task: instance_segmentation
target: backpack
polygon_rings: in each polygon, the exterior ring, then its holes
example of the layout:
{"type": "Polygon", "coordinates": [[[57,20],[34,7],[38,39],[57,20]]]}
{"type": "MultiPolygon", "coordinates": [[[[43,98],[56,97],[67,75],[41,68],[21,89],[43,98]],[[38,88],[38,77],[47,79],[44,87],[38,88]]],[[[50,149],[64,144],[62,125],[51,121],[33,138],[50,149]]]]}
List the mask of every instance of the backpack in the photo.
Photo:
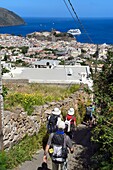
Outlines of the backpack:
{"type": "Polygon", "coordinates": [[[52,114],[48,120],[47,127],[47,129],[48,133],[52,133],[57,131],[57,124],[58,116],[52,114]]]}
{"type": "Polygon", "coordinates": [[[71,130],[71,123],[72,119],[68,120],[67,119],[66,117],[65,124],[65,130],[66,132],[70,132],[71,130]]]}
{"type": "Polygon", "coordinates": [[[70,132],[72,130],[72,126],[71,121],[73,120],[74,116],[71,116],[73,117],[69,120],[68,121],[66,117],[65,124],[65,130],[66,132],[70,132]]]}
{"type": "Polygon", "coordinates": [[[50,146],[49,153],[51,158],[53,162],[60,163],[58,164],[65,162],[68,154],[68,150],[66,146],[66,136],[64,133],[63,135],[59,134],[53,134],[51,144],[52,142],[51,148],[50,146]]]}

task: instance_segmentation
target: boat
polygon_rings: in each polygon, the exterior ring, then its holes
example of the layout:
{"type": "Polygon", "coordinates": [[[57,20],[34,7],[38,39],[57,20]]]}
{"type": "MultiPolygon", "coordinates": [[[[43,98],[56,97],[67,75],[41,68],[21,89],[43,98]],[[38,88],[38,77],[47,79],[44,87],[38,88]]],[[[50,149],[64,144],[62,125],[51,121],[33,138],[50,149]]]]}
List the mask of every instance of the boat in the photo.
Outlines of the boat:
{"type": "Polygon", "coordinates": [[[67,33],[73,35],[73,36],[78,35],[82,34],[81,33],[80,29],[70,29],[70,31],[69,29],[67,33]]]}

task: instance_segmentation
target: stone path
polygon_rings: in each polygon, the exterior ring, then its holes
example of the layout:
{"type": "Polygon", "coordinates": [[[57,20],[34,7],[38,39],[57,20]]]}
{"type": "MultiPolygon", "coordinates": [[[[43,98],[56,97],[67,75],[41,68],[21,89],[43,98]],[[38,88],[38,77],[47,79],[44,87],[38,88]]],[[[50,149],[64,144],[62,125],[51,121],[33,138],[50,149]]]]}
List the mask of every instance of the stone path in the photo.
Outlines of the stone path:
{"type": "MultiPolygon", "coordinates": [[[[33,157],[34,158],[30,161],[26,161],[21,165],[14,169],[15,170],[38,170],[38,167],[41,167],[43,158],[43,150],[39,150],[33,157]]],[[[48,164],[48,168],[52,169],[51,168],[51,162],[49,158],[48,164]]]]}
{"type": "MultiPolygon", "coordinates": [[[[90,140],[91,133],[90,132],[91,129],[87,127],[84,125],[79,125],[76,130],[75,132],[74,147],[74,153],[69,155],[68,162],[68,169],[71,170],[90,170],[90,157],[92,154],[93,149],[92,144],[90,140]]],[[[38,167],[41,167],[43,155],[43,150],[39,150],[41,151],[38,151],[31,161],[27,161],[25,162],[20,166],[13,170],[38,170],[38,167]]],[[[52,169],[51,168],[51,161],[49,157],[48,164],[48,168],[52,169]]]]}

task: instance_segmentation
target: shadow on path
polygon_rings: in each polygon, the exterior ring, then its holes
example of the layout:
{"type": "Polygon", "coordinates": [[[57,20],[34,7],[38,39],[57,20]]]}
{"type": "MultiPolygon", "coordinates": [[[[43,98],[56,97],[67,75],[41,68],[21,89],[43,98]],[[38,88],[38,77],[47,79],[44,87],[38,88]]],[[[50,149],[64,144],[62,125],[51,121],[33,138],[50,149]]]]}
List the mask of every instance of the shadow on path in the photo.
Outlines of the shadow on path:
{"type": "Polygon", "coordinates": [[[91,170],[91,167],[92,163],[90,159],[94,154],[97,150],[98,147],[92,142],[91,141],[91,132],[92,128],[86,126],[81,124],[78,128],[77,126],[74,136],[74,139],[73,140],[75,144],[74,143],[75,150],[73,158],[74,159],[73,164],[74,164],[72,169],[75,170],[91,170]]]}
{"type": "Polygon", "coordinates": [[[41,167],[38,167],[37,170],[50,170],[47,165],[47,164],[43,162],[41,167]]]}
{"type": "Polygon", "coordinates": [[[91,130],[92,129],[84,125],[80,125],[80,126],[76,128],[74,136],[74,139],[73,139],[76,144],[81,145],[85,147],[89,146],[90,144],[91,130]]]}

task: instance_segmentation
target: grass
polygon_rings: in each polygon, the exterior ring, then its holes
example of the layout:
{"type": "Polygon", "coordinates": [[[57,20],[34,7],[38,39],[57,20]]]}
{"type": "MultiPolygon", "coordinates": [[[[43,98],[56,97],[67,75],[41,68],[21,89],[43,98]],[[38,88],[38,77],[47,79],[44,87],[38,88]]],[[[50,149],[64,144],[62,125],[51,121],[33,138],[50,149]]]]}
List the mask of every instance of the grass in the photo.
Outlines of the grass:
{"type": "Polygon", "coordinates": [[[35,83],[31,84],[15,84],[17,83],[13,84],[9,83],[4,85],[9,89],[8,93],[15,93],[13,92],[24,93],[31,94],[36,93],[44,95],[52,95],[56,96],[57,94],[57,96],[66,95],[65,93],[71,93],[70,88],[71,90],[73,89],[77,90],[79,89],[79,85],[75,84],[77,85],[71,85],[69,88],[65,86],[52,85],[48,85],[36,84],[35,83]]]}
{"type": "Polygon", "coordinates": [[[1,166],[0,166],[0,170],[1,170],[3,169],[1,169],[2,165],[4,169],[3,170],[7,170],[8,169],[12,169],[16,167],[23,162],[27,161],[25,160],[30,160],[32,159],[32,155],[38,150],[42,148],[43,146],[43,140],[44,136],[47,136],[46,127],[44,124],[40,129],[39,133],[32,136],[31,137],[27,136],[21,141],[16,145],[12,147],[9,151],[5,152],[2,153],[0,159],[1,166]]]}
{"type": "Polygon", "coordinates": [[[28,115],[32,115],[31,114],[33,111],[33,106],[38,105],[42,105],[46,103],[47,102],[58,101],[62,100],[66,98],[71,94],[75,92],[79,89],[79,85],[72,85],[68,88],[65,86],[46,85],[34,84],[18,84],[20,85],[14,84],[7,84],[7,88],[9,89],[7,95],[5,96],[4,105],[5,110],[15,111],[13,110],[17,107],[21,107],[24,108],[24,111],[27,111],[28,115]]]}

